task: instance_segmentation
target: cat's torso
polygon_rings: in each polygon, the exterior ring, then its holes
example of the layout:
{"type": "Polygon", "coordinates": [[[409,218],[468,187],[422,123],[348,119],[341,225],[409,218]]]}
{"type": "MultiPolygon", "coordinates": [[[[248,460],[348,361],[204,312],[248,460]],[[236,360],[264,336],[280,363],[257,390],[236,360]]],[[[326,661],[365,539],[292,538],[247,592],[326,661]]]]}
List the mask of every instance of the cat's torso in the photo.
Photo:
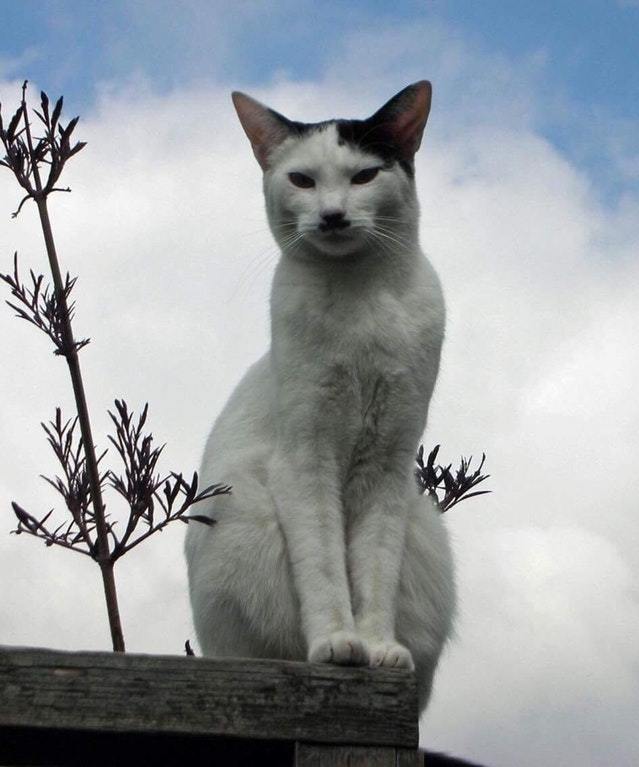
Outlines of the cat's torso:
{"type": "Polygon", "coordinates": [[[405,89],[367,121],[337,121],[308,125],[291,122],[243,95],[236,94],[236,108],[262,168],[269,223],[282,251],[271,292],[271,348],[243,377],[213,427],[202,461],[202,481],[230,483],[233,494],[216,498],[204,512],[216,520],[216,526],[188,525],[186,548],[193,613],[200,644],[205,654],[308,659],[312,661],[416,668],[421,708],[427,702],[437,660],[451,627],[454,604],[454,582],[450,550],[439,512],[428,497],[419,495],[413,476],[415,452],[424,429],[438,368],[444,329],[444,305],[438,278],[418,246],[418,212],[412,162],[428,112],[431,87],[425,81],[405,89]]]}
{"type": "Polygon", "coordinates": [[[281,261],[274,277],[271,303],[273,340],[270,359],[273,423],[283,439],[296,439],[296,432],[312,432],[315,447],[334,448],[342,471],[366,453],[370,459],[387,453],[390,442],[404,444],[410,469],[418,440],[425,426],[427,403],[419,400],[434,384],[443,336],[444,313],[441,289],[435,273],[421,253],[415,253],[408,269],[405,263],[400,270],[387,263],[366,263],[366,259],[350,264],[335,263],[330,271],[323,265],[281,261]]]}

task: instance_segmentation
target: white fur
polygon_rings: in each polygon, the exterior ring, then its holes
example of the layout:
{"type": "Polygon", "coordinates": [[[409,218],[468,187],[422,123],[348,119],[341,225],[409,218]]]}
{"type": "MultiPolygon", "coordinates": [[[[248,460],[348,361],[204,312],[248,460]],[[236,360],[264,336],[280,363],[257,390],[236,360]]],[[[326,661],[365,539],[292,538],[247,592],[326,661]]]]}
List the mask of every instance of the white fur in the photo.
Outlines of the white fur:
{"type": "Polygon", "coordinates": [[[438,278],[418,247],[417,232],[418,208],[413,181],[396,165],[383,169],[370,184],[353,185],[350,178],[362,168],[382,165],[378,159],[348,145],[340,145],[334,123],[304,137],[287,137],[274,148],[263,179],[269,223],[282,252],[273,283],[271,299],[272,349],[247,371],[217,420],[207,442],[201,469],[201,481],[230,483],[233,494],[210,501],[204,511],[218,522],[214,527],[189,523],[186,542],[192,608],[199,642],[205,655],[307,659],[311,661],[416,667],[422,709],[426,705],[437,660],[450,631],[454,606],[453,569],[447,536],[441,516],[427,496],[419,495],[413,475],[415,452],[426,425],[427,410],[437,375],[444,325],[444,305],[438,278]],[[317,229],[322,211],[341,209],[354,224],[347,234],[324,234],[317,229]],[[310,175],[316,183],[313,189],[299,189],[288,180],[289,171],[310,175]]]}

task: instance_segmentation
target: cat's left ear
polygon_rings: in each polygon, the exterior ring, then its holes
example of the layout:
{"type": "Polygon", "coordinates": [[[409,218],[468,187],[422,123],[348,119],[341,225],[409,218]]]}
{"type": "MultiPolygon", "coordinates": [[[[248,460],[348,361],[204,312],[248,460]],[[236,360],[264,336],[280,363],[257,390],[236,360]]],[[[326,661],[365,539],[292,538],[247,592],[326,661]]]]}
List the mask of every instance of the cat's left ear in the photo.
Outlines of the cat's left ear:
{"type": "Polygon", "coordinates": [[[411,160],[419,148],[431,105],[432,87],[430,81],[422,80],[406,87],[392,98],[367,121],[381,128],[387,133],[398,148],[403,159],[411,160]]]}
{"type": "Polygon", "coordinates": [[[289,135],[288,120],[256,100],[241,92],[235,91],[232,95],[232,100],[242,126],[251,143],[255,157],[264,171],[268,169],[268,159],[271,151],[289,135]]]}

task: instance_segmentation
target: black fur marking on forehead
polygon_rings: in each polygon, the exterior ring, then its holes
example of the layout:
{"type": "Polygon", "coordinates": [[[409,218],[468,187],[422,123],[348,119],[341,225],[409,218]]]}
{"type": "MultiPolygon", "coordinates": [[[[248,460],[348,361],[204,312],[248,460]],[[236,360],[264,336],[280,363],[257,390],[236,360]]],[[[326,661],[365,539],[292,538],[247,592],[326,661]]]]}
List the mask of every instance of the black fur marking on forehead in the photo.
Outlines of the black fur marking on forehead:
{"type": "Polygon", "coordinates": [[[387,165],[397,162],[406,173],[409,178],[414,179],[414,163],[401,156],[400,149],[394,141],[391,133],[385,129],[383,124],[375,123],[370,120],[336,120],[335,122],[340,140],[378,157],[387,165]]]}
{"type": "Polygon", "coordinates": [[[274,110],[269,109],[270,114],[279,120],[283,124],[286,126],[290,133],[297,137],[303,137],[323,129],[329,125],[336,122],[334,119],[316,123],[304,123],[290,120],[274,110]]]}
{"type": "Polygon", "coordinates": [[[388,167],[397,162],[410,179],[414,178],[414,166],[413,162],[402,157],[400,149],[394,141],[390,132],[384,128],[384,124],[376,123],[371,120],[357,120],[333,119],[315,123],[304,123],[290,120],[277,112],[269,109],[272,115],[287,126],[290,133],[301,138],[324,129],[331,125],[336,125],[339,145],[349,144],[354,147],[376,156],[388,167]]]}

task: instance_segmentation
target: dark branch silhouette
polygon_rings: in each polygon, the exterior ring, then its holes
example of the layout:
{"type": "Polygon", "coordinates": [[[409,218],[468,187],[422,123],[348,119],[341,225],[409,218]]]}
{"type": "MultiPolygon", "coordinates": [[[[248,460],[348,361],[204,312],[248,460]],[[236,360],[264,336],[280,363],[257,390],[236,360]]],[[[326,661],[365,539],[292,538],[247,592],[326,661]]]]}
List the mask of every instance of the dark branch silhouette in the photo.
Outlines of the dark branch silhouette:
{"type": "Polygon", "coordinates": [[[58,98],[51,112],[48,96],[42,91],[40,111],[34,110],[42,135],[33,134],[26,101],[27,81],[24,81],[20,106],[5,128],[0,104],[0,140],[5,153],[0,165],[9,169],[25,193],[13,215],[17,216],[27,200],[33,200],[37,206],[53,283],[45,282],[45,276],[30,270],[30,284],[25,284],[19,274],[17,253],[14,254],[13,273],[0,274],[0,279],[9,286],[13,300],[6,301],[17,315],[45,333],[54,344],[56,354],[65,358],[69,369],[77,411],[77,417],[64,421],[58,407],[54,420],[42,426],[62,471],[58,476],[44,478],[62,498],[70,517],[61,522],[54,521],[54,509],[38,518],[15,502],[11,505],[18,521],[14,534],[25,533],[42,539],[47,546],[59,546],[89,556],[97,562],[101,570],[113,647],[116,652],[125,650],[114,575],[114,564],[124,554],[172,521],[197,521],[212,526],[215,521],[206,515],[186,515],[194,504],[231,491],[229,487],[217,484],[199,490],[197,472],[188,482],[181,473],[171,472],[162,477],[156,469],[163,447],[153,447],[153,436],[144,432],[148,409],[146,404],[136,422],[124,400],[115,400],[115,412],[110,412],[115,431],[109,438],[124,464],[123,474],[99,468],[107,452],[96,454],[78,353],[89,343],[89,339],[75,341],[71,324],[75,307],[70,298],[76,279],[67,273],[63,281],[46,201],[50,193],[71,190],[56,185],[68,160],[85,147],[85,142],[71,143],[71,136],[80,118],[75,117],[65,127],[60,121],[64,99],[58,98]],[[107,487],[115,490],[129,506],[128,519],[121,534],[114,518],[107,513],[102,493],[107,487]]]}
{"type": "Polygon", "coordinates": [[[442,513],[447,511],[461,501],[492,492],[488,490],[469,492],[475,487],[490,476],[481,474],[485,459],[484,453],[478,467],[473,473],[469,473],[472,457],[467,459],[462,457],[459,467],[453,475],[451,471],[452,463],[444,467],[434,464],[441,446],[437,444],[430,453],[425,464],[423,460],[424,452],[423,444],[419,449],[417,454],[415,475],[420,492],[427,493],[436,502],[442,513]]]}
{"type": "MultiPolygon", "coordinates": [[[[217,484],[211,485],[198,492],[199,479],[196,472],[188,483],[182,475],[172,472],[163,477],[156,473],[156,465],[164,446],[154,448],[152,435],[143,433],[148,411],[148,404],[135,423],[125,401],[115,400],[116,413],[109,412],[115,428],[115,436],[109,436],[124,465],[124,475],[109,469],[100,474],[101,487],[110,486],[120,494],[130,510],[124,532],[119,536],[109,514],[105,515],[105,522],[110,541],[110,556],[112,563],[152,534],[163,529],[171,521],[179,520],[187,523],[192,520],[213,526],[216,521],[205,515],[186,515],[190,507],[201,501],[230,492],[230,487],[217,484]]],[[[62,470],[61,476],[42,477],[63,499],[72,519],[52,527],[53,508],[41,520],[14,502],[12,506],[19,523],[14,534],[27,533],[43,540],[47,546],[58,545],[89,556],[97,561],[98,553],[95,537],[95,521],[82,439],[75,434],[78,418],[63,421],[61,410],[57,407],[55,420],[41,426],[62,470]]],[[[106,449],[97,459],[99,465],[106,454],[106,449]]]]}
{"type": "MultiPolygon", "coordinates": [[[[63,313],[55,292],[48,283],[43,289],[44,274],[36,274],[30,269],[31,287],[27,288],[20,280],[17,251],[14,255],[14,269],[13,274],[0,274],[0,279],[9,285],[12,294],[19,303],[5,302],[16,312],[16,316],[29,322],[44,332],[53,342],[56,348],[53,352],[58,355],[65,355],[66,351],[63,329],[63,313]]],[[[69,297],[76,282],[77,278],[71,278],[68,271],[63,286],[63,295],[66,302],[69,320],[73,319],[75,307],[75,302],[69,302],[69,297]]],[[[76,352],[91,342],[89,338],[74,342],[76,352]]]]}

